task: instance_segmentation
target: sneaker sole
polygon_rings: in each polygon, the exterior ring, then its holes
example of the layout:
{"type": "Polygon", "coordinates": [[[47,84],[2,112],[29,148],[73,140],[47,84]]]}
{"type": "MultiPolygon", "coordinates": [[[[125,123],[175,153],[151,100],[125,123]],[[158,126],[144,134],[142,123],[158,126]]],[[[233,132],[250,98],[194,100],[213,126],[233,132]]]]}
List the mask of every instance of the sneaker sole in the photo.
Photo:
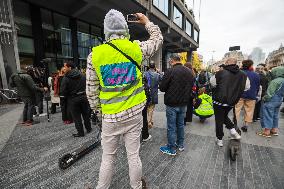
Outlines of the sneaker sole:
{"type": "Polygon", "coordinates": [[[172,154],[165,152],[164,152],[160,150],[163,154],[166,154],[172,156],[176,156],[176,154],[172,154]]]}

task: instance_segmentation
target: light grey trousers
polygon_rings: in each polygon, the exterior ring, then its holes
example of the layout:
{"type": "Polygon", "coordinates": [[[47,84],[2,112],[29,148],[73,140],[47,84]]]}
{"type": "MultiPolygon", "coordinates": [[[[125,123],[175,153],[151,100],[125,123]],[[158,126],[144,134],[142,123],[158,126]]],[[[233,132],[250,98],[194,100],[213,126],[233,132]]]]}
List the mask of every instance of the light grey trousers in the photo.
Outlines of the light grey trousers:
{"type": "Polygon", "coordinates": [[[142,114],[140,113],[126,120],[121,121],[113,123],[102,121],[102,138],[101,142],[103,151],[98,184],[96,188],[99,189],[106,189],[110,187],[111,181],[114,171],[114,163],[116,158],[116,154],[118,147],[120,137],[122,134],[126,149],[129,167],[129,172],[130,182],[131,188],[138,189],[142,188],[142,184],[141,180],[142,174],[142,164],[139,155],[140,143],[140,139],[141,131],[143,124],[142,114]]]}

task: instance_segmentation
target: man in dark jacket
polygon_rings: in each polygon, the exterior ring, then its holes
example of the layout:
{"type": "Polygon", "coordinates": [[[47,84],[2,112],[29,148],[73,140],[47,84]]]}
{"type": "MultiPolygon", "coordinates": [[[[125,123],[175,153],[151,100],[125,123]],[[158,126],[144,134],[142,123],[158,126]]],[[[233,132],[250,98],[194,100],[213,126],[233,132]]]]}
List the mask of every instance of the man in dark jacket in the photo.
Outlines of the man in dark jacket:
{"type": "Polygon", "coordinates": [[[167,70],[159,86],[161,91],[165,92],[164,101],[166,106],[167,126],[167,131],[168,145],[160,147],[160,151],[166,154],[171,155],[176,155],[176,147],[180,151],[184,151],[184,121],[187,105],[189,100],[191,96],[191,92],[193,83],[193,76],[191,71],[186,67],[181,64],[181,58],[179,54],[172,54],[170,58],[170,63],[173,67],[167,70]]]}
{"type": "Polygon", "coordinates": [[[62,80],[62,82],[60,86],[60,96],[65,96],[63,97],[67,99],[67,106],[71,108],[70,109],[75,125],[77,132],[77,133],[72,135],[75,137],[83,137],[84,135],[84,131],[81,116],[82,115],[84,122],[85,129],[87,130],[87,133],[91,132],[92,128],[91,129],[90,116],[90,108],[86,95],[85,91],[86,89],[86,79],[76,68],[75,70],[75,65],[70,62],[65,64],[65,73],[66,73],[62,80]]]}
{"type": "Polygon", "coordinates": [[[222,139],[224,135],[223,130],[223,124],[225,124],[227,129],[229,129],[231,136],[235,139],[239,139],[242,137],[235,131],[234,124],[227,115],[239,100],[244,90],[249,88],[249,82],[245,73],[241,71],[237,65],[236,66],[237,60],[234,58],[229,58],[225,63],[222,70],[218,71],[215,75],[211,77],[210,82],[213,88],[212,87],[213,96],[212,94],[213,100],[213,105],[215,116],[216,131],[217,143],[218,146],[222,147],[223,143],[222,139]]]}
{"type": "Polygon", "coordinates": [[[23,116],[23,120],[22,124],[27,125],[25,126],[30,126],[37,123],[33,120],[33,114],[35,102],[35,94],[38,90],[42,92],[48,88],[40,88],[36,86],[31,76],[23,72],[18,72],[20,73],[13,73],[11,77],[9,82],[11,87],[16,87],[17,89],[18,96],[21,98],[25,105],[24,104],[23,116]]]}

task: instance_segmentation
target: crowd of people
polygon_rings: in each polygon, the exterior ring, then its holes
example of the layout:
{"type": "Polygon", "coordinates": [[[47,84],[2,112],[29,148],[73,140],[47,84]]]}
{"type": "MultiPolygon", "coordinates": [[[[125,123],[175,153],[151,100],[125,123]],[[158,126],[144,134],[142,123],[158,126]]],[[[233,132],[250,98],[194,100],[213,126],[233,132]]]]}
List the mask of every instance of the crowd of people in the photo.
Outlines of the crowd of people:
{"type": "Polygon", "coordinates": [[[163,42],[163,36],[158,26],[153,23],[143,14],[139,13],[135,14],[138,18],[136,23],[144,26],[150,37],[145,41],[129,41],[129,35],[128,24],[121,12],[112,9],[106,15],[104,21],[104,31],[106,43],[93,48],[87,59],[87,68],[85,74],[81,73],[73,62],[66,62],[60,70],[48,78],[47,85],[36,81],[33,72],[19,73],[12,75],[10,83],[12,87],[17,87],[18,93],[25,104],[22,124],[29,125],[35,124],[33,118],[35,106],[38,106],[38,111],[42,114],[42,104],[43,93],[49,91],[51,96],[51,114],[56,113],[56,106],[60,105],[64,124],[69,124],[74,122],[77,133],[73,134],[74,137],[85,137],[84,126],[87,133],[93,131],[90,123],[92,111],[101,122],[101,142],[103,150],[97,189],[109,188],[114,171],[115,160],[120,138],[122,135],[125,144],[129,166],[130,184],[132,188],[145,188],[146,183],[142,176],[142,164],[139,156],[140,142],[148,142],[152,137],[148,130],[154,127],[153,114],[155,107],[158,102],[158,90],[164,92],[164,102],[166,106],[167,132],[167,144],[159,148],[161,152],[173,156],[185,150],[184,137],[184,128],[187,122],[192,122],[192,116],[196,115],[202,123],[206,123],[206,119],[215,115],[216,141],[218,146],[223,147],[223,124],[228,129],[232,138],[240,140],[241,136],[237,131],[240,124],[242,132],[247,132],[250,128],[252,122],[260,120],[262,130],[256,134],[263,137],[278,136],[278,126],[279,112],[284,93],[284,67],[279,66],[268,71],[264,64],[259,64],[254,71],[252,60],[244,60],[240,69],[235,58],[228,58],[224,65],[220,65],[220,70],[214,73],[203,70],[199,72],[192,67],[191,63],[181,64],[181,57],[178,53],[174,53],[169,57],[169,62],[172,67],[162,73],[155,67],[155,63],[148,60],[161,46],[163,42]],[[149,68],[142,72],[141,65],[144,60],[149,61],[149,68]],[[242,108],[244,112],[243,124],[240,120],[242,108]],[[233,122],[228,115],[233,110],[233,122]],[[34,103],[35,95],[40,99],[34,103]],[[84,122],[83,128],[82,117],[84,122]]]}

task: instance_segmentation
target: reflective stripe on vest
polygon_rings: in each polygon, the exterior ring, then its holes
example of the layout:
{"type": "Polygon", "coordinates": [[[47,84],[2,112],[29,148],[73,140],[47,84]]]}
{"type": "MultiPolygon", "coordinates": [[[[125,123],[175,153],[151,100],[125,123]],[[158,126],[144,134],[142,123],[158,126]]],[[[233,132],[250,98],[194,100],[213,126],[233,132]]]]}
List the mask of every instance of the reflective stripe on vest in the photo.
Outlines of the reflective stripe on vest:
{"type": "Polygon", "coordinates": [[[130,97],[135,96],[135,95],[140,93],[144,91],[144,87],[141,87],[137,89],[129,96],[118,97],[110,99],[100,99],[101,104],[111,104],[124,101],[128,100],[130,97]]]}

